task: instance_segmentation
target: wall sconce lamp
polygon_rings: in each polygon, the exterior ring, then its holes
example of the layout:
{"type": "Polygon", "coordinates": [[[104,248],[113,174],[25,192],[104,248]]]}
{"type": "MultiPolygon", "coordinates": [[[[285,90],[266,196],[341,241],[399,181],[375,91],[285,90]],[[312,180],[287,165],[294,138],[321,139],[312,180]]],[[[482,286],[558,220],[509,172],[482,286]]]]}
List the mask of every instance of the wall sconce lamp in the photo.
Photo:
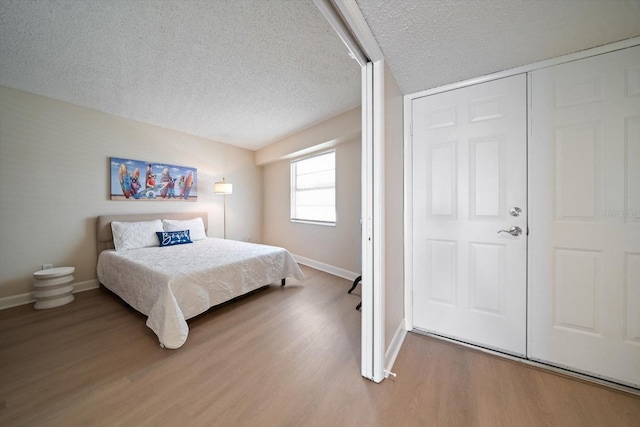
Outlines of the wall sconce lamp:
{"type": "Polygon", "coordinates": [[[223,219],[224,229],[223,234],[225,240],[226,238],[226,194],[232,194],[233,189],[233,185],[231,183],[227,183],[224,177],[223,177],[222,181],[214,183],[214,194],[223,194],[223,219]]]}

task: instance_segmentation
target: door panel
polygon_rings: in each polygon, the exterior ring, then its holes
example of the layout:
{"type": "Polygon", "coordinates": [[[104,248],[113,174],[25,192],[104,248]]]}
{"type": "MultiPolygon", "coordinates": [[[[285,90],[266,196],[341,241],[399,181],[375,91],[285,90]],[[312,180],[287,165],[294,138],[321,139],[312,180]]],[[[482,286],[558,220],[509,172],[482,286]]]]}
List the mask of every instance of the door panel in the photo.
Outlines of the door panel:
{"type": "Polygon", "coordinates": [[[517,355],[524,356],[526,352],[526,229],[527,225],[526,168],[526,76],[520,75],[413,100],[412,110],[413,188],[413,230],[414,324],[417,328],[517,355]],[[515,226],[521,227],[523,234],[518,236],[497,232],[515,226]],[[522,210],[519,216],[509,215],[509,209],[517,206],[522,210]]]}
{"type": "Polygon", "coordinates": [[[640,386],[640,278],[640,46],[535,71],[531,75],[531,137],[529,145],[530,251],[529,299],[530,303],[529,352],[531,358],[637,387],[640,386]]]}

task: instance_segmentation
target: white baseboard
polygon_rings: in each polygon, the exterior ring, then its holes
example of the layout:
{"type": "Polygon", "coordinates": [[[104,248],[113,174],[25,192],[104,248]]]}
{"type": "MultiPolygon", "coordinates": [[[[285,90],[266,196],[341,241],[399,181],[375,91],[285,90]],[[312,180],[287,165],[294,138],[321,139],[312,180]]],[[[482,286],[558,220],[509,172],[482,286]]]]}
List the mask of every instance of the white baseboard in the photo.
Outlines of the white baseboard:
{"type": "Polygon", "coordinates": [[[99,288],[100,285],[98,280],[97,279],[93,279],[91,280],[74,283],[74,291],[73,293],[83,292],[88,290],[95,289],[99,288]]]}
{"type": "MultiPolygon", "coordinates": [[[[6,309],[22,305],[33,303],[36,301],[34,294],[34,291],[27,293],[0,298],[0,310],[6,309]]],[[[76,293],[98,288],[99,287],[99,283],[97,279],[93,279],[86,281],[73,283],[74,290],[73,293],[76,293]]]]}
{"type": "Polygon", "coordinates": [[[301,256],[293,254],[294,259],[299,263],[331,274],[348,280],[353,281],[360,275],[360,273],[356,273],[330,265],[301,256]]]}
{"type": "Polygon", "coordinates": [[[29,293],[9,296],[0,298],[0,310],[10,308],[35,302],[35,298],[33,295],[33,291],[29,293]]]}
{"type": "Polygon", "coordinates": [[[405,328],[405,319],[402,319],[397,329],[385,354],[385,379],[389,374],[387,373],[392,372],[393,366],[401,348],[407,333],[407,331],[405,328]]]}

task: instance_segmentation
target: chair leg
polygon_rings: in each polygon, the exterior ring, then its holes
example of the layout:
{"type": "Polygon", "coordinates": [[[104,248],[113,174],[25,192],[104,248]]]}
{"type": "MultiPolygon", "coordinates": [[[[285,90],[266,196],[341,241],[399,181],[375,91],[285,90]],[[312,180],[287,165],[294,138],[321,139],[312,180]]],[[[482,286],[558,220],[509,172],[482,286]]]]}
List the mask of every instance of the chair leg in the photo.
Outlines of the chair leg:
{"type": "MultiPolygon", "coordinates": [[[[351,293],[361,281],[362,280],[362,276],[358,276],[354,281],[352,286],[349,290],[348,293],[351,294],[351,293]]],[[[356,306],[356,310],[360,310],[361,308],[362,302],[361,302],[356,306]]]]}
{"type": "Polygon", "coordinates": [[[361,280],[362,276],[358,276],[354,281],[352,286],[349,290],[348,293],[350,294],[356,287],[361,280]]]}

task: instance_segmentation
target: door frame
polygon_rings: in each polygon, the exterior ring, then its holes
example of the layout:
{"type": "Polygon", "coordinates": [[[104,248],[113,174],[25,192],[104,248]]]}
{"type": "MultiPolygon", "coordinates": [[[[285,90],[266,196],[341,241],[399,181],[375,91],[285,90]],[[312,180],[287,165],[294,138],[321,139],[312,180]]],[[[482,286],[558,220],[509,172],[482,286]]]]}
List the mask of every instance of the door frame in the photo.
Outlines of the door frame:
{"type": "MultiPolygon", "coordinates": [[[[419,98],[512,76],[523,73],[527,73],[527,108],[529,108],[531,96],[530,72],[540,69],[595,56],[635,46],[640,45],[640,36],[629,39],[538,62],[499,72],[482,76],[448,85],[410,94],[404,95],[404,179],[405,183],[404,198],[404,214],[405,234],[404,239],[405,263],[404,267],[405,281],[405,315],[407,332],[414,330],[413,313],[413,255],[412,251],[413,243],[413,184],[412,147],[413,137],[412,133],[413,101],[419,98]]],[[[530,337],[529,330],[531,313],[527,313],[527,345],[530,337]]],[[[527,278],[530,278],[530,250],[527,254],[527,278]]],[[[529,138],[531,129],[530,122],[532,118],[528,117],[527,134],[529,138]]],[[[526,295],[529,299],[529,288],[526,295]]],[[[503,354],[489,351],[499,355],[503,354]]]]}
{"type": "Polygon", "coordinates": [[[363,264],[362,279],[361,373],[365,377],[380,383],[384,378],[385,348],[385,320],[384,301],[385,287],[384,280],[385,276],[384,221],[384,113],[382,96],[384,88],[384,65],[382,61],[367,63],[362,69],[363,78],[362,139],[362,255],[363,264]]]}
{"type": "Polygon", "coordinates": [[[385,297],[384,268],[385,262],[384,239],[385,232],[384,219],[384,117],[384,63],[382,53],[359,8],[354,0],[313,0],[317,7],[349,50],[353,59],[357,61],[361,68],[362,78],[362,124],[362,146],[361,207],[362,295],[361,360],[361,376],[378,383],[385,379],[385,313],[384,305],[385,297]]]}

